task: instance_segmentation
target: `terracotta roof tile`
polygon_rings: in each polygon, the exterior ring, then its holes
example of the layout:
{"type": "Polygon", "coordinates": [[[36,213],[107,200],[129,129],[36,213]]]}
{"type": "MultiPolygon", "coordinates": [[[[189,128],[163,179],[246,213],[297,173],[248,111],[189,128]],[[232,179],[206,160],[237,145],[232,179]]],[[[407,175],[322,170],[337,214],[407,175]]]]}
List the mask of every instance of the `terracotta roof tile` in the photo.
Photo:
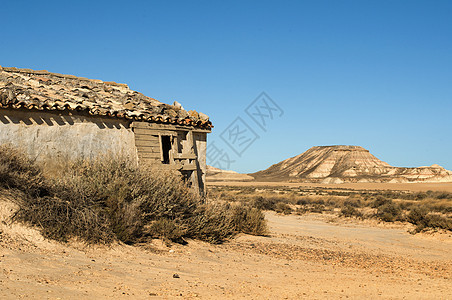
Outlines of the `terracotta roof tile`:
{"type": "Polygon", "coordinates": [[[158,122],[174,124],[180,124],[208,129],[213,127],[207,116],[195,111],[186,111],[175,106],[162,103],[159,101],[132,90],[125,84],[90,79],[68,75],[53,73],[44,70],[38,71],[28,69],[8,68],[0,66],[0,108],[53,110],[87,111],[89,114],[149,122],[158,122]]]}

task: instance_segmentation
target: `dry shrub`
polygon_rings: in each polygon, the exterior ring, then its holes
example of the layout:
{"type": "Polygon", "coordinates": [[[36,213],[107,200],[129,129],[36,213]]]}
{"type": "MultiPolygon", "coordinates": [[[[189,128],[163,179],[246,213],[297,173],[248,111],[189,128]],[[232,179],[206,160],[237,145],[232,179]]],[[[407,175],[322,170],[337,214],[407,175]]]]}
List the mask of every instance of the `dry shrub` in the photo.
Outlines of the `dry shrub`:
{"type": "Polygon", "coordinates": [[[452,231],[452,220],[449,218],[435,214],[430,214],[425,207],[414,207],[409,213],[407,217],[407,221],[417,226],[416,227],[415,232],[419,232],[427,228],[439,228],[452,231]]]}
{"type": "Polygon", "coordinates": [[[260,187],[258,194],[255,187],[212,187],[213,191],[220,195],[223,201],[248,203],[250,206],[265,210],[273,210],[283,214],[286,207],[294,207],[296,214],[334,212],[338,211],[340,216],[363,218],[376,218],[386,222],[407,221],[407,217],[415,209],[422,207],[426,215],[419,221],[409,221],[415,224],[420,224],[419,228],[441,228],[446,229],[451,228],[452,216],[452,193],[444,192],[435,192],[429,191],[416,193],[404,191],[342,191],[323,189],[291,190],[287,191],[285,187],[281,187],[277,190],[273,187],[260,187]],[[234,198],[230,196],[233,192],[234,198]],[[290,198],[286,195],[290,194],[290,198]]]}
{"type": "Polygon", "coordinates": [[[174,172],[157,169],[151,167],[139,168],[129,161],[113,157],[106,157],[93,161],[83,161],[74,163],[59,177],[48,179],[51,192],[55,197],[43,199],[28,197],[22,201],[22,209],[16,218],[41,226],[45,235],[51,238],[64,241],[71,237],[79,237],[89,242],[109,242],[116,239],[129,244],[142,241],[148,237],[144,225],[150,225],[157,220],[165,219],[183,222],[193,214],[196,207],[201,201],[182,181],[180,177],[174,172]],[[45,224],[38,220],[46,220],[45,224]]]}
{"type": "Polygon", "coordinates": [[[260,210],[273,210],[273,212],[276,208],[276,204],[278,201],[274,198],[272,198],[259,196],[254,198],[250,201],[250,205],[260,210]]]}
{"type": "Polygon", "coordinates": [[[403,219],[402,214],[402,210],[399,205],[389,200],[390,201],[378,207],[376,215],[380,220],[387,222],[402,221],[403,219]]]}
{"type": "Polygon", "coordinates": [[[292,208],[287,204],[282,202],[278,202],[277,204],[276,202],[275,210],[277,213],[281,213],[287,215],[292,213],[292,208]]]}
{"type": "Polygon", "coordinates": [[[378,208],[387,204],[393,203],[392,202],[392,200],[384,197],[380,195],[375,198],[375,200],[371,203],[371,207],[374,208],[378,208]]]}
{"type": "Polygon", "coordinates": [[[20,209],[15,215],[15,219],[39,226],[43,236],[60,241],[66,241],[71,237],[78,237],[87,242],[92,243],[107,243],[114,240],[114,234],[111,229],[107,217],[102,211],[90,208],[89,206],[60,199],[56,197],[47,197],[35,198],[28,196],[24,196],[18,202],[20,209]]]}
{"type": "Polygon", "coordinates": [[[205,205],[199,206],[187,224],[187,232],[191,237],[212,243],[219,243],[232,236],[235,234],[235,227],[232,222],[231,213],[231,206],[226,204],[211,204],[209,205],[205,205]]]}
{"type": "Polygon", "coordinates": [[[244,205],[237,205],[233,206],[229,204],[211,204],[209,205],[204,205],[199,207],[195,215],[190,220],[188,224],[188,232],[192,237],[212,243],[219,243],[239,232],[256,235],[263,235],[267,234],[267,224],[264,215],[261,210],[244,205]]]}
{"type": "Polygon", "coordinates": [[[363,218],[363,214],[357,209],[354,207],[350,205],[345,205],[345,206],[341,208],[340,215],[346,217],[352,217],[363,218]]]}
{"type": "Polygon", "coordinates": [[[165,242],[176,241],[180,242],[184,244],[183,237],[187,232],[183,228],[174,221],[164,218],[153,221],[148,225],[144,227],[144,231],[149,237],[154,238],[162,238],[165,242]]]}
{"type": "Polygon", "coordinates": [[[43,177],[39,169],[28,160],[7,148],[7,155],[2,155],[0,172],[1,183],[0,188],[7,189],[15,188],[23,190],[23,196],[16,200],[20,208],[14,219],[40,227],[44,236],[61,241],[76,237],[90,243],[107,243],[117,240],[130,244],[147,241],[152,238],[163,238],[169,241],[183,242],[183,238],[195,238],[215,243],[220,243],[239,232],[262,234],[266,225],[263,215],[256,209],[246,208],[238,209],[223,205],[208,205],[183,182],[178,172],[149,166],[145,167],[138,167],[133,163],[117,157],[104,157],[98,160],[74,162],[62,167],[62,173],[57,177],[43,177]]]}
{"type": "Polygon", "coordinates": [[[265,220],[265,216],[261,210],[256,208],[243,205],[233,207],[233,222],[236,231],[254,235],[266,235],[268,232],[267,224],[265,220]]]}
{"type": "Polygon", "coordinates": [[[9,189],[15,189],[28,193],[26,194],[39,195],[45,192],[45,188],[43,185],[43,180],[41,172],[25,154],[20,150],[7,145],[0,145],[0,188],[9,189]]]}

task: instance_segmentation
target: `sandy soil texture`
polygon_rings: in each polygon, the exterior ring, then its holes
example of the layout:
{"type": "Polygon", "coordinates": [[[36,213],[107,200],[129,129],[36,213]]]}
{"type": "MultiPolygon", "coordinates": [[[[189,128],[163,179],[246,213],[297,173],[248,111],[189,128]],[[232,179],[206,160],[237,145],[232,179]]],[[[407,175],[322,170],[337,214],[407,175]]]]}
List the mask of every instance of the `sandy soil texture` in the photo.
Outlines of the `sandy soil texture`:
{"type": "Polygon", "coordinates": [[[190,299],[194,298],[213,299],[291,299],[300,298],[315,299],[336,298],[447,299],[452,293],[452,236],[447,234],[426,234],[410,235],[405,227],[393,225],[389,227],[364,221],[359,223],[326,215],[283,216],[267,212],[271,234],[267,238],[243,235],[223,245],[213,245],[191,240],[187,246],[178,245],[166,246],[160,241],[138,247],[115,245],[111,247],[88,247],[75,243],[65,245],[43,239],[35,230],[23,226],[2,221],[0,239],[0,299],[93,299],[123,298],[144,299],[190,299]]]}

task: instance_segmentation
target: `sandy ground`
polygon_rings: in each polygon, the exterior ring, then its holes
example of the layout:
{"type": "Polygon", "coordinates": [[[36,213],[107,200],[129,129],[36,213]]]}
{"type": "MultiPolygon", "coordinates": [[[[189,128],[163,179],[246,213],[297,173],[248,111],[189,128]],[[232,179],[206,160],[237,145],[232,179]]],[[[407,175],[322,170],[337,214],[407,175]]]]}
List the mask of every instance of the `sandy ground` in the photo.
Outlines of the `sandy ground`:
{"type": "Polygon", "coordinates": [[[304,183],[282,182],[270,182],[248,181],[207,181],[207,185],[214,186],[255,186],[284,187],[284,186],[293,188],[298,187],[316,187],[334,189],[368,190],[402,190],[418,192],[419,191],[426,191],[430,190],[435,191],[443,191],[452,192],[452,182],[444,183],[353,183],[331,184],[304,183]]]}
{"type": "MultiPolygon", "coordinates": [[[[157,240],[151,245],[136,247],[121,245],[109,247],[88,247],[75,243],[65,245],[43,239],[36,231],[18,224],[9,224],[5,219],[0,221],[0,299],[89,299],[96,298],[171,299],[175,298],[234,299],[244,298],[257,299],[297,299],[354,298],[358,299],[377,298],[404,299],[446,299],[452,296],[452,236],[448,234],[428,234],[409,235],[406,227],[399,225],[386,226],[368,221],[359,223],[326,215],[283,216],[268,212],[267,216],[271,233],[267,238],[243,235],[223,245],[213,245],[191,240],[187,246],[175,245],[167,247],[157,240]]],[[[10,207],[2,205],[3,213],[10,207]]]]}

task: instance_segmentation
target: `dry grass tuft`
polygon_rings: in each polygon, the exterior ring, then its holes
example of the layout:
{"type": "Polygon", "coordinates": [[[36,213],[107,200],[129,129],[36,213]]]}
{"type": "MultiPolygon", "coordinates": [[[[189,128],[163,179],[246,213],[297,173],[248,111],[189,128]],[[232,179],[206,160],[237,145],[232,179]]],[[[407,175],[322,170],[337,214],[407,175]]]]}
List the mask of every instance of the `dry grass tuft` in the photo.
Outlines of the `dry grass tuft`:
{"type": "Polygon", "coordinates": [[[106,157],[93,161],[82,161],[66,164],[58,176],[43,176],[40,169],[13,149],[8,147],[0,147],[0,189],[19,189],[23,195],[16,200],[20,208],[15,216],[15,220],[25,222],[39,227],[44,236],[61,241],[67,241],[75,236],[89,243],[108,243],[117,240],[130,244],[145,242],[153,238],[162,238],[168,241],[183,242],[183,238],[195,238],[214,243],[220,243],[240,232],[255,234],[264,234],[266,223],[259,210],[248,208],[232,208],[226,205],[208,205],[183,182],[179,173],[175,171],[166,171],[150,166],[140,168],[125,159],[114,157],[106,157]]]}
{"type": "Polygon", "coordinates": [[[0,188],[7,189],[14,189],[22,191],[32,195],[39,195],[44,192],[43,189],[43,178],[40,169],[34,165],[32,161],[30,160],[19,150],[7,145],[0,145],[0,188]]]}

